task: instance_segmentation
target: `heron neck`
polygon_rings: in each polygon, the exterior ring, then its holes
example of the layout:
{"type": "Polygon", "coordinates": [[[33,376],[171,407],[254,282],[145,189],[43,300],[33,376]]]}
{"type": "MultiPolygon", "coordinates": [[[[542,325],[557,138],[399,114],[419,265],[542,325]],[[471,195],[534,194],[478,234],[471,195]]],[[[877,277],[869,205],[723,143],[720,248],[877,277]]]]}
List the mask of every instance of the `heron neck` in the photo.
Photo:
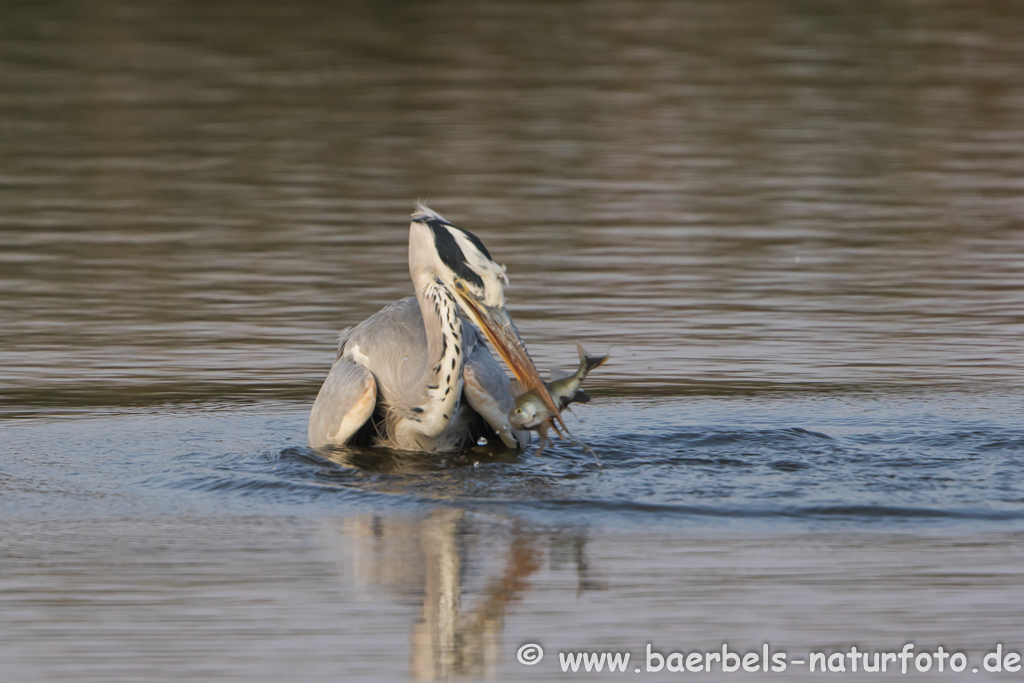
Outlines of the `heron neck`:
{"type": "Polygon", "coordinates": [[[424,381],[428,398],[424,405],[419,421],[425,434],[433,436],[442,433],[458,407],[462,392],[464,353],[461,321],[457,304],[451,294],[443,284],[435,280],[427,280],[422,287],[417,287],[417,297],[420,307],[427,339],[429,365],[425,372],[424,381]]]}

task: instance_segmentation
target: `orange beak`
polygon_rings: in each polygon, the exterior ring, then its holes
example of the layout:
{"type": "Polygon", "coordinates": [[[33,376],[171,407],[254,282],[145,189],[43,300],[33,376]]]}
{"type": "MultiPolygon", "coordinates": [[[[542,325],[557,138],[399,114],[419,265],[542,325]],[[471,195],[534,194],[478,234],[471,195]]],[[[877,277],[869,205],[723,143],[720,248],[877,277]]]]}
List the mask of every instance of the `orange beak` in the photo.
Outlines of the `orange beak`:
{"type": "Polygon", "coordinates": [[[484,334],[522,385],[525,391],[536,390],[546,405],[554,414],[558,422],[565,428],[560,412],[527,351],[524,343],[504,307],[493,307],[484,305],[464,295],[460,291],[459,296],[464,308],[470,312],[474,321],[484,334]]]}

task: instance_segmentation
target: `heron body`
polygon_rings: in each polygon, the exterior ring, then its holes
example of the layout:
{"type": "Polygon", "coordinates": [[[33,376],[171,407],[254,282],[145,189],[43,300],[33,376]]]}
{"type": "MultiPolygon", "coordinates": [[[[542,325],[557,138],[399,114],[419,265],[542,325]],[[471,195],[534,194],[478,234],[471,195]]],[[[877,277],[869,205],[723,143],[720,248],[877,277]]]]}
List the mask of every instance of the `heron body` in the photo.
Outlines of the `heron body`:
{"type": "Polygon", "coordinates": [[[308,440],[311,447],[368,443],[404,450],[451,451],[473,444],[480,436],[498,436],[507,447],[522,448],[530,441],[530,431],[512,429],[508,416],[515,403],[510,380],[483,342],[486,335],[526,389],[539,387],[550,400],[537,371],[505,309],[505,269],[493,261],[483,244],[473,234],[452,225],[437,213],[419,205],[410,224],[409,265],[416,295],[392,303],[340,336],[339,353],[317,397],[310,414],[308,440]]]}

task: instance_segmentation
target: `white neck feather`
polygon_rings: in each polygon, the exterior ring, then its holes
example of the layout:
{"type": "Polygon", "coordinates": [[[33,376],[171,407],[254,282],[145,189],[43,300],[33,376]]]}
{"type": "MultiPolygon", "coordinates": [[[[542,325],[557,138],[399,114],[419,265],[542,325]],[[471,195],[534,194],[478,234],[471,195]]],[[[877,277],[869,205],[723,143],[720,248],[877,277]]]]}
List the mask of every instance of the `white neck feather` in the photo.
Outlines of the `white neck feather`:
{"type": "Polygon", "coordinates": [[[429,437],[437,436],[443,432],[459,407],[463,385],[463,366],[465,358],[461,322],[456,302],[445,288],[437,282],[429,283],[420,299],[421,309],[428,338],[429,358],[438,360],[426,371],[427,393],[428,399],[421,407],[423,412],[419,414],[418,431],[429,437]]]}

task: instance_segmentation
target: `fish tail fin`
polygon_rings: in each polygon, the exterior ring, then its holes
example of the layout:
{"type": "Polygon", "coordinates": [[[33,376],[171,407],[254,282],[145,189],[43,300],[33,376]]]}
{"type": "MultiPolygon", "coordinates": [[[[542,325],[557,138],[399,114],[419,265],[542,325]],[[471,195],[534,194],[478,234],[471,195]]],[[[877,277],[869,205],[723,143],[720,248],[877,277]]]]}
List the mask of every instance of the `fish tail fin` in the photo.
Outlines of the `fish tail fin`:
{"type": "Polygon", "coordinates": [[[578,341],[577,346],[581,366],[583,370],[583,377],[585,377],[594,369],[606,363],[609,358],[608,354],[601,356],[589,356],[578,341]]]}

